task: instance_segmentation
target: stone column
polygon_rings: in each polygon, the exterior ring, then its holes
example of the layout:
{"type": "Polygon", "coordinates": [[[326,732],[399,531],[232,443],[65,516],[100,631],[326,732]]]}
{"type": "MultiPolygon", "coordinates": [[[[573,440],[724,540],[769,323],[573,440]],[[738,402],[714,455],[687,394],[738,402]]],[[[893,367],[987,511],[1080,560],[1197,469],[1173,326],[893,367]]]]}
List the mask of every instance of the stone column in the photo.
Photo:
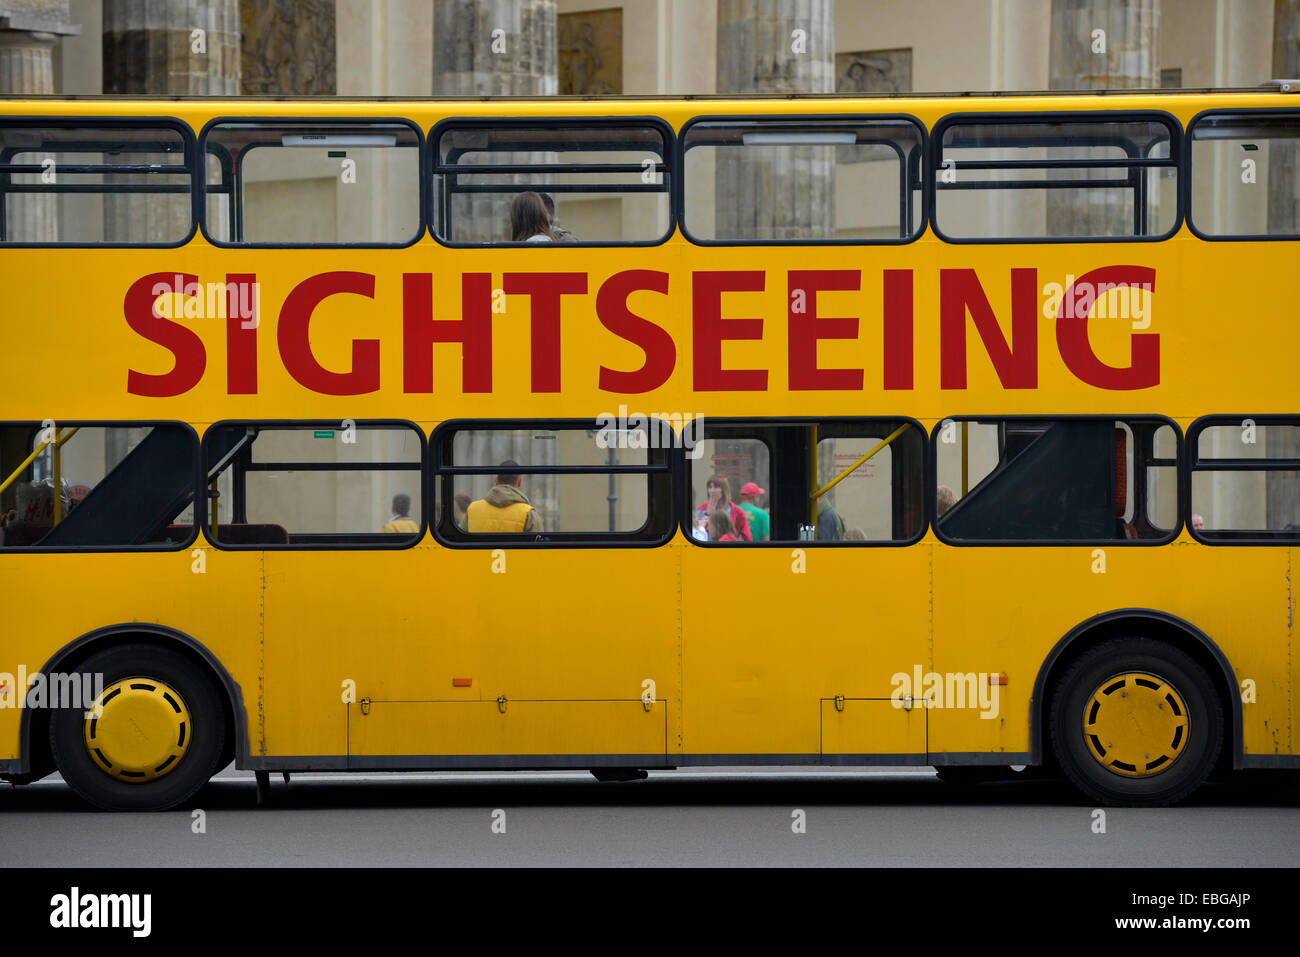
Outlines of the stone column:
{"type": "Polygon", "coordinates": [[[288,11],[283,4],[270,4],[257,0],[239,0],[240,66],[239,84],[242,93],[264,95],[335,95],[338,91],[337,79],[336,0],[297,0],[288,11]]]}
{"type": "MultiPolygon", "coordinates": [[[[60,35],[75,35],[81,28],[71,25],[68,0],[0,0],[0,96],[46,95],[55,93],[52,58],[55,43],[60,35]]],[[[56,195],[21,194],[0,199],[6,206],[6,239],[27,242],[53,242],[59,239],[56,195]]],[[[14,184],[39,183],[39,174],[14,174],[14,184]]]]}
{"type": "MultiPolygon", "coordinates": [[[[1161,0],[1052,0],[1049,87],[1053,91],[1092,90],[1158,89],[1160,85],[1159,42],[1161,0]]],[[[1108,200],[1116,194],[1080,196],[1078,190],[1047,190],[1047,235],[1127,235],[1133,231],[1133,216],[1108,200]]],[[[1082,179],[1115,177],[1112,170],[1065,171],[1066,175],[1082,179]]]]}
{"type": "MultiPolygon", "coordinates": [[[[834,0],[717,0],[717,94],[762,93],[777,96],[792,93],[830,93],[834,91],[834,0]]],[[[759,161],[740,150],[718,150],[716,162],[716,234],[721,237],[736,236],[777,239],[826,237],[834,231],[835,147],[799,146],[770,152],[759,161]]]]}
{"type": "MultiPolygon", "coordinates": [[[[0,32],[0,95],[50,94],[54,92],[51,55],[56,37],[50,33],[5,30],[0,32]]],[[[24,193],[5,197],[2,201],[6,203],[5,240],[23,242],[56,242],[58,237],[57,195],[24,193]]],[[[40,182],[40,174],[11,174],[14,185],[26,185],[40,182]]],[[[41,162],[27,155],[19,161],[41,162]]]]}
{"type": "MultiPolygon", "coordinates": [[[[550,96],[558,93],[557,9],[555,0],[435,0],[433,32],[433,95],[483,95],[550,96]]],[[[510,194],[470,194],[456,199],[454,233],[456,241],[476,242],[499,241],[508,237],[510,194]]],[[[555,161],[551,152],[513,153],[508,162],[523,164],[555,161]]],[[[519,183],[529,182],[527,175],[515,175],[509,179],[519,183]]],[[[506,157],[497,157],[498,162],[506,162],[506,157]]]]}
{"type": "MultiPolygon", "coordinates": [[[[103,91],[107,94],[160,94],[237,96],[241,91],[239,0],[192,0],[158,3],[147,0],[103,0],[103,91]]],[[[176,240],[185,234],[191,216],[188,198],[159,194],[142,203],[138,197],[108,195],[104,199],[104,239],[111,242],[176,240]]],[[[143,154],[132,161],[175,164],[178,158],[164,154],[143,154]]]]}
{"type": "MultiPolygon", "coordinates": [[[[1270,233],[1295,233],[1300,230],[1300,149],[1295,141],[1274,140],[1268,144],[1268,225],[1270,233]]],[[[1300,78],[1300,0],[1275,0],[1274,9],[1273,57],[1271,78],[1300,78]]],[[[1265,502],[1267,528],[1282,529],[1289,524],[1300,524],[1300,478],[1292,474],[1271,472],[1266,475],[1265,502]]],[[[1300,458],[1300,436],[1294,433],[1270,432],[1265,451],[1269,458],[1300,458]]]]}

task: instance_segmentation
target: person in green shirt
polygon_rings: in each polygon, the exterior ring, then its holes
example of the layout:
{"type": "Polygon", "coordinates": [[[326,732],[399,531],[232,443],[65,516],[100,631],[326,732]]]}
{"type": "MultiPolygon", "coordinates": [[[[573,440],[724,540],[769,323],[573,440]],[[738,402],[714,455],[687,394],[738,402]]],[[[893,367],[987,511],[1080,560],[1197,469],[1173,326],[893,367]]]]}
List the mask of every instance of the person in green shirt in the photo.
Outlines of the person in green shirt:
{"type": "Polygon", "coordinates": [[[770,534],[770,519],[768,513],[757,504],[758,497],[767,493],[752,481],[747,483],[740,489],[741,507],[747,513],[753,541],[767,541],[770,534]]]}

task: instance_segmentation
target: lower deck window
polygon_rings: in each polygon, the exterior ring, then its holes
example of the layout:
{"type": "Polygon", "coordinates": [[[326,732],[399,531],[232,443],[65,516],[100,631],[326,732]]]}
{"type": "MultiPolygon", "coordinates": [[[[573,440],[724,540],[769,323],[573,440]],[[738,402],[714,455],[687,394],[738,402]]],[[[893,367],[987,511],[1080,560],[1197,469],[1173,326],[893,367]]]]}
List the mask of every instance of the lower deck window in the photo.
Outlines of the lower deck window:
{"type": "Polygon", "coordinates": [[[578,425],[542,423],[529,427],[444,426],[434,440],[438,459],[439,533],[452,542],[479,543],[502,540],[526,543],[663,541],[671,528],[671,490],[668,451],[676,440],[671,430],[656,423],[630,423],[626,429],[599,423],[578,425]]]}
{"type": "Polygon", "coordinates": [[[1170,539],[1178,523],[1177,436],[1173,425],[1156,418],[1027,420],[1009,419],[943,420],[933,435],[936,465],[935,528],[939,537],[956,542],[1039,542],[1062,543],[1170,539]]]}
{"type": "Polygon", "coordinates": [[[125,423],[98,424],[48,422],[0,425],[0,548],[60,548],[183,547],[194,539],[193,503],[197,476],[197,437],[190,428],[177,424],[125,423]]]}
{"type": "Polygon", "coordinates": [[[706,421],[698,457],[690,460],[690,510],[683,527],[692,539],[701,543],[736,544],[771,542],[905,542],[919,537],[924,528],[924,434],[919,425],[903,419],[830,419],[774,422],[706,421]]]}
{"type": "Polygon", "coordinates": [[[402,546],[416,542],[424,531],[421,473],[424,447],[422,434],[413,426],[348,422],[338,423],[223,423],[208,430],[204,444],[209,501],[203,516],[205,529],[214,542],[232,547],[305,546],[353,547],[402,546]]]}

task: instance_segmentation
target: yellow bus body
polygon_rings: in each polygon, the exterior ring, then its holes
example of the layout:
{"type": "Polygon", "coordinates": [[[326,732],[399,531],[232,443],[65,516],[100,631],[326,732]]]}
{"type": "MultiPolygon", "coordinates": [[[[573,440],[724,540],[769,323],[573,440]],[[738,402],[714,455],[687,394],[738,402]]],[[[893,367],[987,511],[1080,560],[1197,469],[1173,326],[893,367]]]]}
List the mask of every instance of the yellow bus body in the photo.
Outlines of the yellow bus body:
{"type": "MultiPolygon", "coordinates": [[[[139,623],[187,635],[218,662],[238,691],[238,766],[255,769],[678,766],[693,764],[1027,764],[1042,761],[1047,743],[1040,681],[1059,642],[1093,617],[1126,609],[1147,609],[1198,628],[1222,654],[1228,741],[1236,767],[1298,766],[1293,548],[1207,546],[1186,533],[1158,547],[951,546],[930,532],[904,547],[702,549],[678,532],[665,546],[485,550],[443,546],[429,532],[410,550],[217,550],[200,535],[192,548],[165,552],[0,554],[4,601],[1,671],[38,670],[71,643],[102,628],[139,623]],[[1000,676],[998,712],[896,704],[891,676],[916,670],[1000,676]]],[[[618,408],[723,417],[910,416],[931,433],[949,415],[1166,415],[1184,432],[1200,415],[1297,412],[1293,246],[1278,241],[1205,242],[1183,225],[1171,239],[1155,242],[951,244],[932,232],[902,245],[698,247],[676,231],[661,245],[631,248],[447,248],[426,233],[408,248],[218,249],[199,233],[179,248],[3,248],[3,417],[6,421],[177,420],[203,430],[223,419],[410,419],[428,435],[446,420],[591,418],[618,408]],[[1039,317],[1037,388],[1003,389],[978,337],[968,330],[966,390],[939,389],[939,270],[973,269],[1004,330],[1011,311],[1011,269],[1036,269],[1038,285],[1116,263],[1155,269],[1152,327],[1160,342],[1160,384],[1131,392],[1107,391],[1078,380],[1061,360],[1051,320],[1039,317]],[[529,299],[514,295],[493,319],[492,392],[462,393],[459,345],[434,346],[432,394],[403,391],[403,275],[429,275],[436,319],[459,319],[462,274],[531,271],[585,273],[589,294],[563,297],[561,391],[542,395],[530,391],[529,299]],[[153,273],[191,273],[205,281],[254,272],[262,286],[257,394],[227,395],[224,323],[191,322],[206,348],[206,370],[197,386],[171,399],[128,394],[126,372],[166,373],[172,356],[123,322],[123,296],[131,282],[153,273]],[[277,351],[275,318],[288,293],[305,278],[340,270],[375,276],[374,300],[340,296],[321,303],[312,322],[312,350],[325,368],[348,369],[353,339],[379,340],[380,388],[354,397],[314,394],[289,377],[277,351]],[[821,315],[860,317],[857,340],[822,344],[821,365],[864,369],[862,391],[790,391],[785,323],[790,270],[861,270],[861,291],[821,293],[821,315]],[[766,392],[695,392],[692,383],[692,272],[762,270],[764,291],[725,294],[724,316],[765,318],[763,340],[725,345],[728,366],[768,370],[766,392]],[[595,321],[594,293],[609,276],[630,268],[667,272],[669,295],[637,300],[641,315],[670,332],[678,354],[669,382],[649,394],[617,395],[596,388],[599,368],[636,369],[641,353],[595,321]],[[893,268],[914,274],[915,387],[888,391],[881,386],[881,276],[893,268]]],[[[948,113],[1162,109],[1186,126],[1203,109],[1289,109],[1295,99],[1263,92],[1213,94],[698,100],[417,101],[5,100],[7,117],[175,117],[198,133],[213,118],[404,117],[428,132],[448,117],[661,117],[675,130],[701,115],[912,114],[929,129],[948,113]]],[[[0,768],[15,774],[29,769],[22,710],[0,708],[0,768]]],[[[1096,354],[1119,365],[1133,334],[1119,325],[1092,329],[1096,354]]]]}

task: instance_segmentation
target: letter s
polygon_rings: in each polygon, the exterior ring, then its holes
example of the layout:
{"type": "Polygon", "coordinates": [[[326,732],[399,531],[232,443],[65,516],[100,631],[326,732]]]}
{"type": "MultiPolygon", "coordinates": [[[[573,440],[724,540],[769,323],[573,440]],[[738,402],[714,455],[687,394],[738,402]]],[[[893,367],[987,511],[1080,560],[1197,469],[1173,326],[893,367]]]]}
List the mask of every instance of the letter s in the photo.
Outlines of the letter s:
{"type": "MultiPolygon", "coordinates": [[[[175,359],[173,368],[168,372],[160,374],[141,373],[133,369],[128,370],[127,390],[130,394],[148,397],[170,397],[186,393],[201,381],[206,365],[206,353],[202,339],[192,330],[155,312],[155,287],[160,283],[170,283],[174,274],[154,273],[142,277],[131,285],[124,298],[124,316],[131,329],[142,337],[170,351],[175,359]]],[[[197,283],[197,275],[183,274],[186,289],[190,283],[197,283]]]]}

